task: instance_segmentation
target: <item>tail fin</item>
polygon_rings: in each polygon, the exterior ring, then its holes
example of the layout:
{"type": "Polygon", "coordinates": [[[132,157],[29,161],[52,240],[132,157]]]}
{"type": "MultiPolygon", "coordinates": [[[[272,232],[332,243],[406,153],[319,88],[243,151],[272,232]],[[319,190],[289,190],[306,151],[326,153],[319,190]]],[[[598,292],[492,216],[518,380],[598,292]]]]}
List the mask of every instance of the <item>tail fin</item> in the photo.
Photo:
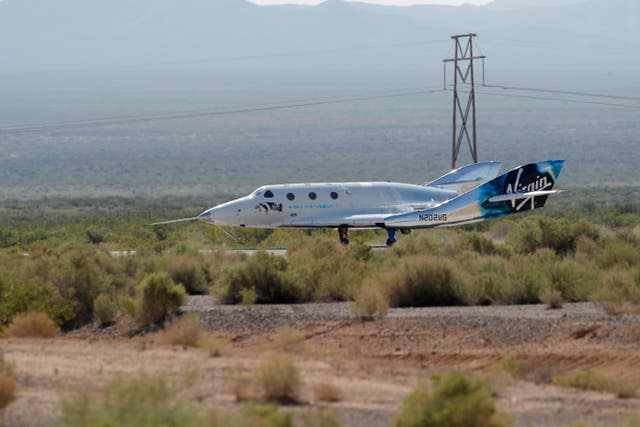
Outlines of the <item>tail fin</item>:
{"type": "Polygon", "coordinates": [[[497,162],[483,162],[469,165],[453,170],[435,180],[425,184],[425,186],[434,187],[442,189],[454,191],[459,194],[461,194],[483,183],[496,177],[500,169],[501,163],[497,162]]]}
{"type": "Polygon", "coordinates": [[[384,226],[388,228],[428,228],[442,226],[450,226],[476,222],[543,207],[549,195],[555,193],[553,187],[564,164],[564,160],[548,160],[524,165],[514,169],[459,196],[430,209],[405,214],[395,215],[385,218],[384,226]]]}

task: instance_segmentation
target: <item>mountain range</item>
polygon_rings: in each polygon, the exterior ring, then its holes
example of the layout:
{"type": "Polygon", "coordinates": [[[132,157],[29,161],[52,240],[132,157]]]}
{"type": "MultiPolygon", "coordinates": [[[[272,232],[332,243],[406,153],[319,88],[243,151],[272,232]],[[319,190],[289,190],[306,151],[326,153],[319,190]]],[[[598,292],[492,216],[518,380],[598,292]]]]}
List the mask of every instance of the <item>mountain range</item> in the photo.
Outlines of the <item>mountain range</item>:
{"type": "Polygon", "coordinates": [[[0,3],[0,55],[3,73],[51,70],[104,69],[115,67],[147,68],[151,67],[249,69],[438,69],[444,56],[451,55],[453,33],[478,33],[478,47],[494,69],[544,69],[577,70],[640,69],[640,57],[634,54],[640,47],[640,3],[636,0],[497,0],[485,6],[421,6],[399,7],[330,0],[315,6],[260,6],[241,0],[5,0],[0,3]]]}

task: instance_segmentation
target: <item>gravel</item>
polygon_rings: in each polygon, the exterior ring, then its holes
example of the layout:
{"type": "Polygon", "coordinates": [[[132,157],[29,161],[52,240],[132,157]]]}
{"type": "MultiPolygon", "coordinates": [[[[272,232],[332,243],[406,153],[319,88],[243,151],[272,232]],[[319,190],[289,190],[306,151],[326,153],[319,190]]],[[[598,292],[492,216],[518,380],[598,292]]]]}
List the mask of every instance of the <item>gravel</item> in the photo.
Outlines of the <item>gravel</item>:
{"type": "MultiPolygon", "coordinates": [[[[407,334],[417,333],[436,326],[443,330],[484,330],[489,339],[508,345],[545,340],[558,333],[580,336],[591,334],[603,334],[615,336],[616,329],[628,323],[638,323],[640,318],[636,316],[610,316],[596,305],[589,303],[570,303],[559,309],[548,309],[546,305],[441,307],[392,308],[380,325],[384,331],[384,325],[395,326],[402,324],[407,334]]],[[[236,333],[269,332],[285,326],[308,329],[333,323],[357,322],[351,315],[349,303],[282,304],[245,306],[216,304],[210,296],[190,296],[186,305],[181,308],[186,312],[199,312],[205,328],[212,331],[236,333]]]]}

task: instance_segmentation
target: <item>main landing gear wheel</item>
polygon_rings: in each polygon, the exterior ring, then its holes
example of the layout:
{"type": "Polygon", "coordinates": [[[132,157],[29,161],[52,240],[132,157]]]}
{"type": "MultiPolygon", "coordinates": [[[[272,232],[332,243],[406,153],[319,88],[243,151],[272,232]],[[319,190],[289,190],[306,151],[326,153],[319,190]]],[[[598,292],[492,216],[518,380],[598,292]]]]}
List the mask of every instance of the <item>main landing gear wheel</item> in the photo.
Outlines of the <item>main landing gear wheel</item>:
{"type": "Polygon", "coordinates": [[[391,247],[396,241],[395,237],[396,229],[395,229],[390,228],[386,229],[388,236],[388,238],[386,242],[386,246],[391,247]]]}
{"type": "Polygon", "coordinates": [[[338,229],[340,241],[343,245],[348,245],[349,243],[349,241],[347,237],[348,231],[348,227],[339,227],[338,229]]]}

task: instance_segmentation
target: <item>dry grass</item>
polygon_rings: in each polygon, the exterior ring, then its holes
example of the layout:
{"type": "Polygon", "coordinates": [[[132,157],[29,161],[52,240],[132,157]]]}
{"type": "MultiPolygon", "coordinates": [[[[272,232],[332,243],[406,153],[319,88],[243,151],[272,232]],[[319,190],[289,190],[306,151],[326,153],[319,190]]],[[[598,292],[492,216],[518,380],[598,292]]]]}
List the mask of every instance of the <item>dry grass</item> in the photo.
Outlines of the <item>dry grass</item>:
{"type": "Polygon", "coordinates": [[[256,391],[253,379],[249,373],[246,370],[243,365],[236,365],[232,370],[231,376],[233,378],[231,386],[232,392],[238,402],[244,402],[257,399],[258,395],[256,391]]]}
{"type": "Polygon", "coordinates": [[[513,354],[509,354],[502,357],[500,361],[489,369],[487,380],[497,386],[504,380],[500,373],[506,373],[510,378],[528,381],[538,384],[544,384],[551,383],[553,378],[553,368],[545,364],[536,363],[535,361],[525,361],[513,354]]]}
{"type": "Polygon", "coordinates": [[[278,331],[274,336],[271,345],[272,348],[276,350],[291,353],[299,352],[304,349],[305,339],[305,335],[301,332],[287,326],[286,326],[278,330],[278,331]]]}
{"type": "Polygon", "coordinates": [[[198,314],[189,314],[171,321],[157,336],[159,343],[169,345],[177,345],[185,347],[197,347],[199,342],[203,335],[203,331],[198,314]]]}
{"type": "Polygon", "coordinates": [[[31,312],[17,315],[4,331],[4,334],[9,337],[20,338],[25,338],[29,337],[34,338],[51,338],[59,335],[60,331],[59,327],[44,313],[40,312],[31,312]]]}
{"type": "Polygon", "coordinates": [[[343,396],[341,391],[338,387],[331,383],[325,382],[313,384],[313,391],[316,401],[325,402],[336,402],[341,401],[343,396]]]}
{"type": "Polygon", "coordinates": [[[562,308],[564,301],[561,293],[558,289],[545,288],[540,294],[540,299],[542,303],[547,305],[549,309],[558,309],[562,308]]]}
{"type": "Polygon", "coordinates": [[[2,349],[0,349],[0,409],[4,409],[6,407],[15,399],[16,389],[15,370],[13,365],[5,361],[2,349]]]}
{"type": "Polygon", "coordinates": [[[562,375],[554,376],[553,383],[563,387],[568,387],[612,393],[621,398],[635,398],[638,394],[639,384],[635,382],[619,378],[614,378],[604,373],[593,370],[575,370],[562,375]]]}
{"type": "Polygon", "coordinates": [[[158,343],[166,345],[175,345],[185,347],[195,347],[208,350],[211,357],[216,357],[220,356],[223,350],[229,343],[228,339],[213,336],[205,332],[201,324],[198,314],[189,314],[173,320],[167,324],[164,330],[155,335],[158,343]]]}
{"type": "Polygon", "coordinates": [[[299,371],[291,359],[280,357],[271,357],[264,360],[257,370],[255,378],[258,386],[262,390],[264,399],[268,401],[273,401],[284,404],[293,404],[299,402],[299,393],[302,382],[299,371]]]}
{"type": "Polygon", "coordinates": [[[377,320],[382,318],[387,314],[389,306],[388,298],[377,285],[373,283],[366,282],[361,285],[351,309],[353,316],[362,320],[365,321],[377,320]]]}

